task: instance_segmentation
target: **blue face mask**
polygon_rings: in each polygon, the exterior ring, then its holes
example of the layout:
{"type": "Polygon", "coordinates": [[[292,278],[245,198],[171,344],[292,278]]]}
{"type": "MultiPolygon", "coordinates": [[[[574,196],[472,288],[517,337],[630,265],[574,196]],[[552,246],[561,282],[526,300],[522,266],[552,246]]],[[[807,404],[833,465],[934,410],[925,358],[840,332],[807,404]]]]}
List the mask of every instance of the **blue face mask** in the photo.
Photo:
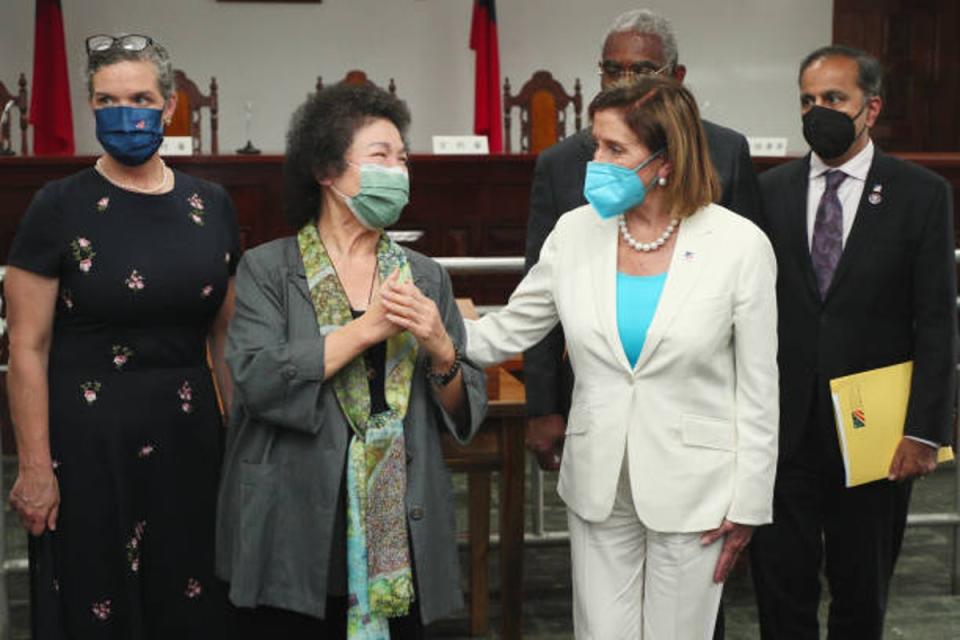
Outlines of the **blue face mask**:
{"type": "Polygon", "coordinates": [[[646,197],[647,187],[636,173],[662,154],[663,149],[659,149],[635,168],[631,169],[611,163],[592,161],[588,163],[584,187],[584,196],[600,216],[605,219],[619,215],[641,204],[646,197]]]}
{"type": "Polygon", "coordinates": [[[159,148],[163,139],[162,110],[158,109],[118,106],[101,108],[94,111],[96,122],[96,135],[104,150],[113,158],[127,166],[139,166],[146,162],[159,148]]]}

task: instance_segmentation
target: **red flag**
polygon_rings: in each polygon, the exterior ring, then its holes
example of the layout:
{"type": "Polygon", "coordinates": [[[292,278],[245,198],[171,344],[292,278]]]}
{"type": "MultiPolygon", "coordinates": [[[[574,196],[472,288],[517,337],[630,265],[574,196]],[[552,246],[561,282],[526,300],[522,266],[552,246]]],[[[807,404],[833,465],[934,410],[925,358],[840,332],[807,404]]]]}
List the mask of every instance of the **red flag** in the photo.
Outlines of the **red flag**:
{"type": "Polygon", "coordinates": [[[69,83],[62,14],[60,0],[36,0],[33,79],[31,88],[30,121],[33,125],[33,147],[35,155],[74,155],[74,141],[69,83]]]}
{"type": "Polygon", "coordinates": [[[489,151],[493,153],[501,153],[503,148],[499,58],[495,0],[474,0],[470,40],[470,48],[476,52],[475,82],[475,103],[474,134],[488,136],[489,151]]]}

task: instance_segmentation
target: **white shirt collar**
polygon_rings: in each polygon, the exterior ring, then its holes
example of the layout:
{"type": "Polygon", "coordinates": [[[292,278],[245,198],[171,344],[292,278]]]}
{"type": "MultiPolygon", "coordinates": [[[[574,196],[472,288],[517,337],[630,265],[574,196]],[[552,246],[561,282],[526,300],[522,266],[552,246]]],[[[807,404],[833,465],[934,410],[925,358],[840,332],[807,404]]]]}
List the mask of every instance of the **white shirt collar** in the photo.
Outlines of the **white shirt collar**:
{"type": "Polygon", "coordinates": [[[825,172],[836,169],[843,171],[848,177],[852,177],[864,182],[865,181],[872,163],[875,151],[872,139],[868,138],[867,145],[853,157],[843,164],[837,167],[833,167],[826,164],[815,152],[811,152],[809,179],[822,177],[825,172]]]}

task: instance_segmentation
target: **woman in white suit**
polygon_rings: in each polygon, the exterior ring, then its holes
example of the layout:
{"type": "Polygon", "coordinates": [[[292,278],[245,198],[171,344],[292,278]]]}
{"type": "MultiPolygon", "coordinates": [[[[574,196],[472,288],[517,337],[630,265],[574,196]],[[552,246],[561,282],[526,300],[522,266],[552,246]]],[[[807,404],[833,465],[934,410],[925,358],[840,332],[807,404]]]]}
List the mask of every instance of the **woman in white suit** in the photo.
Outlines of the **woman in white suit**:
{"type": "MultiPolygon", "coordinates": [[[[751,222],[713,203],[719,191],[694,97],[673,79],[647,76],[602,92],[589,107],[597,149],[583,186],[588,204],[563,215],[544,245],[539,261],[523,280],[504,309],[468,325],[467,357],[488,366],[535,345],[558,321],[562,324],[576,380],[557,490],[567,505],[572,557],[575,632],[579,639],[701,639],[711,638],[724,579],[756,526],[770,522],[777,453],[778,390],[774,253],[764,234],[751,222]]],[[[397,315],[403,313],[403,291],[387,291],[397,315]]]]}

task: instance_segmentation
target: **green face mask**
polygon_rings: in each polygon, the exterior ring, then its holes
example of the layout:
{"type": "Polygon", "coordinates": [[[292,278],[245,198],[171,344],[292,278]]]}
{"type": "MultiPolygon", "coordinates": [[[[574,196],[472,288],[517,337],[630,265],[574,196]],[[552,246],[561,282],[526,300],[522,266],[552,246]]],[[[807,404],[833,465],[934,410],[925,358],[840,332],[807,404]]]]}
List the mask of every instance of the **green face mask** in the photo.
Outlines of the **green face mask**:
{"type": "Polygon", "coordinates": [[[344,200],[346,204],[359,222],[368,229],[382,229],[395,223],[399,218],[402,210],[409,201],[409,177],[404,167],[387,167],[377,164],[367,163],[360,165],[360,191],[355,197],[347,196],[334,189],[344,200]]]}

